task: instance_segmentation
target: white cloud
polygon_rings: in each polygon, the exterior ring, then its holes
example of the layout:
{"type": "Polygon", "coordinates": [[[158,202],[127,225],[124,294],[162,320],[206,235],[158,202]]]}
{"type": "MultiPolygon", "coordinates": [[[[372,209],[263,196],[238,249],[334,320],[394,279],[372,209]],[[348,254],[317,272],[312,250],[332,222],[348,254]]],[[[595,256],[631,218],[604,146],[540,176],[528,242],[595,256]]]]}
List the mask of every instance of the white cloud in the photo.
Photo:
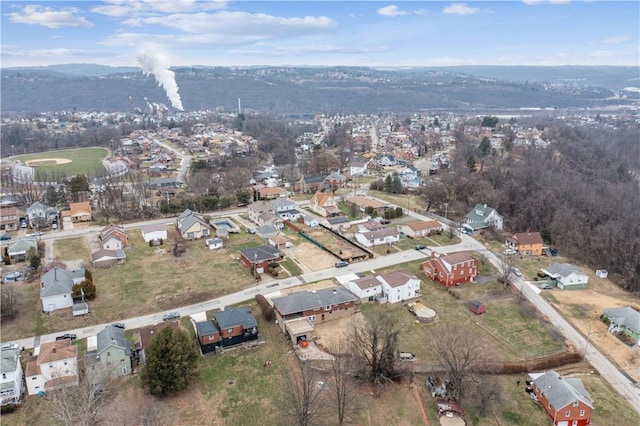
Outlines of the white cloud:
{"type": "Polygon", "coordinates": [[[614,45],[628,43],[632,41],[632,38],[629,36],[613,36],[615,37],[610,37],[603,40],[602,39],[602,43],[606,44],[610,44],[614,45]]]}
{"type": "Polygon", "coordinates": [[[571,3],[570,2],[570,0],[522,0],[526,5],[530,5],[549,4],[562,5],[571,3]]]}
{"type": "Polygon", "coordinates": [[[89,22],[83,17],[76,15],[78,8],[65,8],[57,11],[49,7],[45,7],[37,5],[28,5],[23,8],[22,12],[9,13],[10,21],[16,23],[20,23],[32,25],[40,25],[50,28],[73,27],[92,27],[93,23],[89,22]]]}
{"type": "Polygon", "coordinates": [[[465,15],[469,15],[478,13],[481,9],[468,6],[466,3],[455,3],[447,7],[442,10],[442,13],[448,14],[465,15]]]}
{"type": "Polygon", "coordinates": [[[95,7],[91,11],[113,17],[124,17],[141,14],[146,15],[157,13],[180,13],[207,10],[223,9],[227,7],[227,0],[214,1],[182,0],[107,0],[108,5],[95,7]]]}
{"type": "Polygon", "coordinates": [[[396,5],[389,5],[378,9],[377,13],[383,16],[392,17],[407,15],[410,13],[399,9],[396,5]]]}

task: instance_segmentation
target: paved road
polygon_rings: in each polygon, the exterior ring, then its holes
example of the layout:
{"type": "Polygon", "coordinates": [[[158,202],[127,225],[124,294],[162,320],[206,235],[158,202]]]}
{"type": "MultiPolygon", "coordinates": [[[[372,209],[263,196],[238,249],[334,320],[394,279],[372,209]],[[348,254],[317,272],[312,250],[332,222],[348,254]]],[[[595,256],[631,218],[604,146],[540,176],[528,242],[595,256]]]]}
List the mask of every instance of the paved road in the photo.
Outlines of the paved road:
{"type": "Polygon", "coordinates": [[[153,142],[174,153],[181,159],[181,164],[180,169],[177,176],[176,181],[186,184],[187,182],[187,174],[189,170],[190,164],[192,157],[188,155],[183,154],[182,152],[168,144],[159,141],[155,139],[153,142]]]}

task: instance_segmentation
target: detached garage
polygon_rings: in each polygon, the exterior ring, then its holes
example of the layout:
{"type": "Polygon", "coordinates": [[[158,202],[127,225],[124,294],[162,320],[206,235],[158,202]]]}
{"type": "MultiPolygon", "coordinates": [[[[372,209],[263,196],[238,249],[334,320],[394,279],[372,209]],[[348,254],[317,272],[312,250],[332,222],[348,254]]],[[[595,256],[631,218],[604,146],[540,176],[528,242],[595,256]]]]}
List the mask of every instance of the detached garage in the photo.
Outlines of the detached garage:
{"type": "Polygon", "coordinates": [[[486,312],[486,305],[480,301],[478,300],[471,300],[468,305],[469,310],[477,314],[482,314],[486,312]]]}

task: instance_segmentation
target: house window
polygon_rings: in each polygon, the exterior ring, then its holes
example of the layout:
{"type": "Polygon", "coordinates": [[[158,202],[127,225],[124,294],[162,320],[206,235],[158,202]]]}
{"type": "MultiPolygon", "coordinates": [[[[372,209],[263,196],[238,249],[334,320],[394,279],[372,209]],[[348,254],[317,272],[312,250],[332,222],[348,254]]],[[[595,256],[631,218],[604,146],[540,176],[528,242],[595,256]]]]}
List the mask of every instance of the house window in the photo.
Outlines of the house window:
{"type": "Polygon", "coordinates": [[[574,408],[578,407],[578,401],[574,401],[572,405],[574,408]]]}
{"type": "Polygon", "coordinates": [[[580,410],[579,414],[582,418],[585,414],[585,410],[580,410]]]}
{"type": "Polygon", "coordinates": [[[214,338],[214,336],[210,335],[209,337],[208,335],[208,340],[213,340],[214,338]]]}
{"type": "Polygon", "coordinates": [[[328,306],[325,306],[324,310],[327,311],[331,310],[331,306],[330,305],[326,305],[328,306]]]}
{"type": "Polygon", "coordinates": [[[578,422],[577,420],[573,420],[572,422],[572,426],[578,426],[578,422]]]}
{"type": "Polygon", "coordinates": [[[66,359],[64,362],[64,365],[68,365],[66,364],[68,363],[66,359]]]}
{"type": "Polygon", "coordinates": [[[233,332],[233,328],[230,328],[227,330],[228,334],[232,334],[233,332]]]}
{"type": "Polygon", "coordinates": [[[110,356],[110,352],[107,352],[107,356],[110,356]]]}
{"type": "Polygon", "coordinates": [[[53,365],[51,364],[49,364],[49,368],[52,369],[53,367],[53,365]]]}
{"type": "Polygon", "coordinates": [[[565,412],[565,416],[568,417],[572,416],[571,415],[571,411],[569,410],[568,410],[565,412]]]}
{"type": "Polygon", "coordinates": [[[307,318],[311,321],[315,321],[316,319],[316,315],[312,315],[307,318]]]}
{"type": "Polygon", "coordinates": [[[4,379],[6,379],[6,375],[4,372],[2,375],[3,380],[4,379]]]}
{"type": "Polygon", "coordinates": [[[32,380],[37,380],[37,377],[33,376],[35,377],[32,377],[32,380]]]}

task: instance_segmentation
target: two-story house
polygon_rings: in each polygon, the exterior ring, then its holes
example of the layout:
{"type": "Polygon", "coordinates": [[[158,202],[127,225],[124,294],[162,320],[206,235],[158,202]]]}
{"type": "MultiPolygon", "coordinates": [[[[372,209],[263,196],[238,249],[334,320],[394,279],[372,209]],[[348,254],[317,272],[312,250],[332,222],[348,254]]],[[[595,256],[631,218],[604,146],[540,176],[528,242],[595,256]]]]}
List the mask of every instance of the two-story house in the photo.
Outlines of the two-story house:
{"type": "Polygon", "coordinates": [[[239,307],[237,308],[229,307],[221,311],[215,312],[211,320],[196,323],[196,330],[199,345],[203,354],[209,353],[219,349],[236,345],[249,341],[258,340],[258,331],[257,322],[255,318],[247,307],[239,307]]]}
{"type": "Polygon", "coordinates": [[[544,244],[541,234],[538,232],[525,232],[523,233],[515,233],[511,238],[507,238],[505,242],[506,247],[515,250],[523,255],[534,255],[539,256],[543,254],[544,244]]]}
{"type": "Polygon", "coordinates": [[[249,220],[258,225],[260,225],[260,221],[259,218],[262,214],[267,213],[274,213],[274,209],[271,204],[265,201],[257,201],[248,206],[247,210],[248,212],[249,220]]]}
{"type": "Polygon", "coordinates": [[[92,377],[93,382],[100,382],[105,378],[115,378],[128,375],[132,373],[132,365],[131,358],[132,356],[131,343],[125,338],[124,329],[112,325],[108,325],[97,333],[96,338],[96,348],[85,353],[84,357],[86,374],[92,377]]]}
{"type": "Polygon", "coordinates": [[[16,207],[4,207],[0,209],[0,230],[10,231],[14,231],[18,229],[18,211],[16,207]]]}
{"type": "Polygon", "coordinates": [[[0,364],[0,368],[2,376],[0,380],[0,403],[2,406],[10,404],[17,404],[24,393],[23,370],[20,358],[20,347],[16,344],[7,344],[2,346],[0,364]]]}
{"type": "Polygon", "coordinates": [[[211,233],[210,226],[201,216],[193,212],[189,209],[187,209],[176,219],[176,228],[184,239],[190,240],[194,240],[208,237],[211,233]]]}
{"type": "Polygon", "coordinates": [[[593,409],[593,405],[590,399],[590,395],[586,390],[581,380],[577,378],[562,377],[552,369],[544,373],[530,374],[533,392],[555,426],[585,426],[590,424],[591,413],[593,409]]]}
{"type": "Polygon", "coordinates": [[[100,232],[99,239],[100,239],[102,248],[106,250],[119,250],[123,249],[129,245],[128,235],[124,227],[112,224],[110,224],[103,228],[100,232]]]}
{"type": "Polygon", "coordinates": [[[312,197],[309,202],[309,208],[314,212],[324,217],[330,217],[337,216],[342,214],[337,205],[336,199],[329,193],[324,193],[317,191],[312,197]]]}
{"type": "Polygon", "coordinates": [[[301,213],[296,209],[296,205],[294,201],[290,199],[286,198],[281,198],[270,201],[270,204],[273,210],[274,214],[284,220],[296,221],[300,216],[301,218],[301,213]]]}
{"type": "Polygon", "coordinates": [[[344,285],[358,298],[360,302],[371,302],[375,300],[393,303],[410,300],[416,298],[420,293],[420,286],[421,282],[419,278],[407,271],[398,271],[394,272],[359,278],[345,282],[344,285]]]}
{"type": "Polygon", "coordinates": [[[50,312],[60,309],[68,308],[73,305],[72,292],[73,285],[78,284],[85,280],[86,269],[66,270],[56,267],[45,273],[41,278],[40,300],[41,298],[43,312],[50,312]]]}
{"type": "Polygon", "coordinates": [[[44,228],[48,226],[52,223],[57,219],[59,214],[58,209],[46,205],[40,202],[35,202],[29,206],[26,211],[30,227],[34,229],[37,228],[44,228]]]}
{"type": "Polygon", "coordinates": [[[448,287],[467,282],[472,282],[475,278],[477,274],[477,260],[466,253],[456,253],[444,256],[440,256],[435,253],[432,258],[428,260],[421,265],[421,269],[425,275],[434,281],[438,282],[444,286],[448,287]]]}
{"type": "Polygon", "coordinates": [[[26,365],[25,378],[27,389],[29,395],[36,395],[59,388],[69,386],[73,386],[78,384],[78,379],[77,346],[71,344],[71,340],[65,339],[65,340],[43,343],[40,345],[38,355],[30,358],[26,365]]]}
{"type": "Polygon", "coordinates": [[[503,217],[494,209],[484,204],[477,204],[472,211],[465,216],[465,223],[475,231],[480,229],[493,228],[500,231],[503,227],[503,217]]]}

